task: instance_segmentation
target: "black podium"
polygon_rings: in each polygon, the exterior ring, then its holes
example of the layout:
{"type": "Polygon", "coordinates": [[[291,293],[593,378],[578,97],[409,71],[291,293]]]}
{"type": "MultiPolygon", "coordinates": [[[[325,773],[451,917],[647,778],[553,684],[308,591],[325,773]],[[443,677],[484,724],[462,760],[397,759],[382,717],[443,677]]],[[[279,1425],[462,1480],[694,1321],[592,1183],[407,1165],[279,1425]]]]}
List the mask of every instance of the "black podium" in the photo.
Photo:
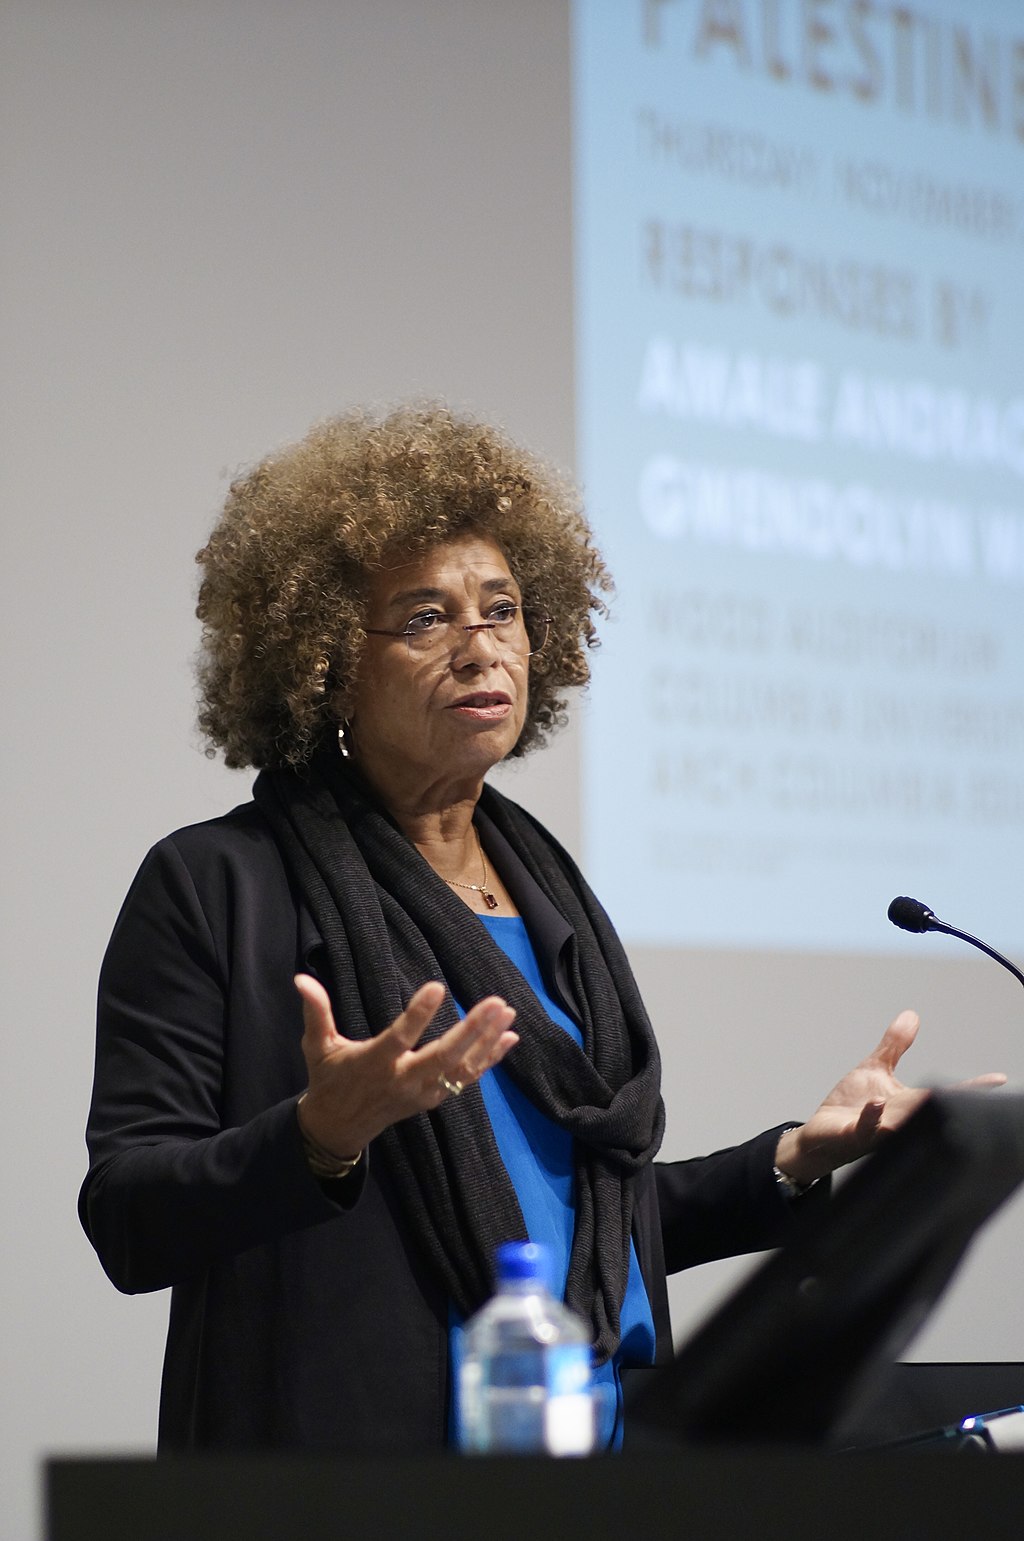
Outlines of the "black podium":
{"type": "Polygon", "coordinates": [[[54,1461],[47,1470],[47,1541],[412,1541],[712,1541],[964,1541],[968,1536],[1017,1537],[1024,1526],[1024,1456],[826,1454],[776,1447],[769,1451],[708,1449],[670,1456],[600,1457],[579,1461],[527,1458],[362,1459],[358,1461],[246,1457],[136,1461],[54,1461]]]}

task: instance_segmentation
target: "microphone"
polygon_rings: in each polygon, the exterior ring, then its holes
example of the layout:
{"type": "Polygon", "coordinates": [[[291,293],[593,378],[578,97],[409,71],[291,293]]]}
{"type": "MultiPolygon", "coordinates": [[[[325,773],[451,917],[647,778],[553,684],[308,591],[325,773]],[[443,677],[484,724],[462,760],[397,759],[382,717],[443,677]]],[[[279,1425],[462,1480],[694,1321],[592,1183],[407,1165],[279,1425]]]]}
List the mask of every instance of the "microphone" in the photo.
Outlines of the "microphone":
{"type": "Polygon", "coordinates": [[[905,896],[897,896],[889,905],[887,914],[890,921],[902,929],[916,933],[935,931],[958,938],[977,948],[1004,967],[1024,986],[1024,974],[1004,956],[983,941],[938,919],[930,908],[918,900],[905,896]]]}

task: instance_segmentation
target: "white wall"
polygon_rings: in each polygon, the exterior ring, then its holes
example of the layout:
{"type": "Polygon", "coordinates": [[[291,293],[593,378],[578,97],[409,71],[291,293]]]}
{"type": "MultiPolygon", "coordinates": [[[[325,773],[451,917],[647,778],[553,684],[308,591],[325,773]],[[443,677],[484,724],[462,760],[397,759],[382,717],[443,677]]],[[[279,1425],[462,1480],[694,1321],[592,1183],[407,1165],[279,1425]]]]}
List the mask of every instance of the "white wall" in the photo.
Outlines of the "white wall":
{"type": "MultiPolygon", "coordinates": [[[[357,401],[431,392],[490,416],[565,466],[573,453],[568,16],[561,0],[6,0],[0,20],[0,151],[6,219],[0,248],[5,712],[4,1057],[4,1257],[3,1540],[31,1535],[37,1459],[45,1451],[152,1448],[166,1298],[122,1299],[105,1280],[74,1217],[91,1074],[93,985],[107,934],[136,865],[154,838],[245,798],[249,781],[204,760],[192,730],[193,557],[236,468],[325,414],[357,401]]],[[[1022,1075],[1017,986],[980,964],[926,965],[921,952],[908,962],[645,954],[636,959],[665,1048],[671,1154],[709,1148],[808,1107],[905,1002],[919,1003],[935,1030],[917,1055],[918,1072],[951,1075],[998,1066],[1022,1075]]],[[[1020,1357],[1015,1304],[1006,1304],[1024,1220],[1018,1205],[977,1253],[968,1295],[957,1293],[922,1343],[924,1357],[1020,1357]]],[[[570,729],[561,742],[505,781],[575,846],[577,738],[570,729]]],[[[690,1321],[734,1271],[722,1264],[678,1289],[679,1316],[690,1321]]]]}

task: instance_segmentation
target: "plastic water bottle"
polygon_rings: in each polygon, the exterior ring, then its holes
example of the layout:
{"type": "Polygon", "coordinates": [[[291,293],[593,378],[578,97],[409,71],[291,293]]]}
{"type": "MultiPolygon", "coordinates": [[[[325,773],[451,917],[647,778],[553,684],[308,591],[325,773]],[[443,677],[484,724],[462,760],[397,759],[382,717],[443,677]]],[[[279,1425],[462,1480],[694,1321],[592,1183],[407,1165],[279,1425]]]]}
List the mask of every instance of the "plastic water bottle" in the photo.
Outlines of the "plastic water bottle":
{"type": "Polygon", "coordinates": [[[533,1243],[507,1243],[497,1250],[498,1293],[467,1322],[460,1382],[460,1448],[478,1453],[547,1453],[558,1456],[587,1454],[593,1449],[595,1434],[589,1335],[583,1321],[550,1294],[550,1254],[547,1248],[533,1243]]]}

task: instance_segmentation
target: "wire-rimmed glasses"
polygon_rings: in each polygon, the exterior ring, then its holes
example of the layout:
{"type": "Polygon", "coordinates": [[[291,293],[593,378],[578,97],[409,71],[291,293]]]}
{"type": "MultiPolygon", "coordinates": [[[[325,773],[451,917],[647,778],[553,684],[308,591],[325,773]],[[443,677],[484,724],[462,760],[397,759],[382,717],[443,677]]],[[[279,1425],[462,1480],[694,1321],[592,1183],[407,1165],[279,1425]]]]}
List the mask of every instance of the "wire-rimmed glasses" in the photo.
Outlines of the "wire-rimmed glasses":
{"type": "Polygon", "coordinates": [[[525,609],[510,602],[501,602],[489,610],[485,619],[474,623],[464,623],[459,618],[470,611],[448,613],[433,607],[413,615],[401,631],[365,628],[366,635],[402,637],[411,653],[419,656],[442,653],[455,648],[463,639],[463,634],[488,630],[500,651],[523,657],[534,656],[542,651],[547,641],[552,618],[538,611],[525,609]]]}

